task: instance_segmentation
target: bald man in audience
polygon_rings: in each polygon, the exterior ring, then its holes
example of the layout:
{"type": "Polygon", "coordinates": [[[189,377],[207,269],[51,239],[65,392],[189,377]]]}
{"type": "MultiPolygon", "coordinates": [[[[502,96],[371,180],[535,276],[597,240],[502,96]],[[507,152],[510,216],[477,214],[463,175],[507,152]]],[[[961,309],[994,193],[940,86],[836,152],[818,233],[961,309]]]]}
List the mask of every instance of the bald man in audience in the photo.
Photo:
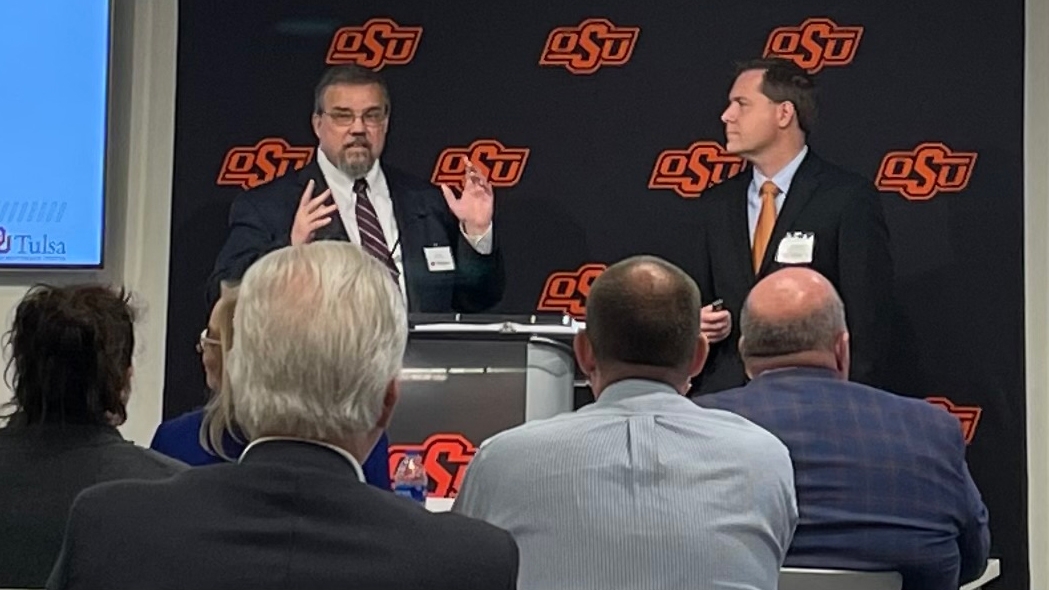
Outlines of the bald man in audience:
{"type": "Polygon", "coordinates": [[[797,517],[790,460],[785,447],[769,433],[732,413],[698,408],[684,396],[704,362],[708,345],[700,330],[700,291],[689,275],[659,258],[635,257],[611,266],[593,283],[588,299],[586,329],[576,336],[574,344],[579,365],[589,378],[596,402],[575,412],[526,424],[497,435],[482,444],[468,468],[453,511],[489,522],[512,533],[520,548],[519,590],[602,590],[691,589],[774,590],[797,517]]]}
{"type": "Polygon", "coordinates": [[[800,520],[785,565],[800,567],[898,571],[903,575],[903,590],[953,590],[982,574],[989,552],[988,514],[965,463],[965,443],[956,417],[922,400],[907,398],[849,381],[849,338],[842,301],[829,281],[815,271],[798,267],[777,271],[758,283],[747,297],[741,315],[740,352],[750,381],[746,386],[694,399],[699,406],[732,411],[769,430],[787,445],[794,464],[800,520]]]}

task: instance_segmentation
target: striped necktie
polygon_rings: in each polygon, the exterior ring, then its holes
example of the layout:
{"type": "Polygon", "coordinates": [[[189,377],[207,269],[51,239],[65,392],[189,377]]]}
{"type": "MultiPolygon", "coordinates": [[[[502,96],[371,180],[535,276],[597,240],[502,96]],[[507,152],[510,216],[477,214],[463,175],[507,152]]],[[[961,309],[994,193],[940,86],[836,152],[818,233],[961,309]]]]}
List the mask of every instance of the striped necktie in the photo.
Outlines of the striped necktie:
{"type": "Polygon", "coordinates": [[[395,281],[399,278],[399,273],[389,249],[380,223],[376,212],[367,194],[368,188],[367,182],[363,179],[359,179],[354,182],[353,190],[356,196],[355,213],[362,247],[366,252],[385,264],[390,271],[395,281]]]}

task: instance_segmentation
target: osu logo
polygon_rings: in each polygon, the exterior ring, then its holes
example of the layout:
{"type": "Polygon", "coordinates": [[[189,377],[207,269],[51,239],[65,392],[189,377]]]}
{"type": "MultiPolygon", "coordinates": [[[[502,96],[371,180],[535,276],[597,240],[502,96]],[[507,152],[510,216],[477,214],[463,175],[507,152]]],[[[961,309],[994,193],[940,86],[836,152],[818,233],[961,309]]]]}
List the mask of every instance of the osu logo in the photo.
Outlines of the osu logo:
{"type": "Polygon", "coordinates": [[[919,145],[912,151],[895,151],[887,153],[881,162],[875,183],[879,190],[898,192],[909,200],[929,200],[939,192],[961,192],[969,183],[977,157],[977,152],[954,152],[943,143],[935,142],[927,142],[919,145]]]}
{"type": "Polygon", "coordinates": [[[592,263],[583,265],[577,271],[562,271],[552,273],[547,279],[537,307],[537,311],[555,311],[565,313],[577,319],[584,319],[586,300],[593,282],[607,267],[605,264],[592,263]]]}
{"type": "Polygon", "coordinates": [[[563,66],[573,74],[582,75],[595,73],[601,66],[620,66],[628,62],[632,54],[640,31],[639,27],[620,27],[603,18],[591,18],[583,21],[577,26],[556,27],[550,32],[539,61],[540,66],[563,66]]]}
{"type": "Polygon", "coordinates": [[[827,18],[808,18],[801,25],[778,27],[772,31],[767,41],[764,51],[764,57],[776,57],[789,59],[810,73],[815,74],[826,66],[843,66],[852,62],[864,30],[862,26],[840,26],[827,18]]]}
{"type": "Polygon", "coordinates": [[[745,161],[740,157],[726,153],[721,145],[713,141],[697,141],[685,149],[669,149],[662,152],[657,159],[648,184],[650,189],[673,189],[680,197],[691,198],[698,197],[704,191],[740,173],[745,165],[745,161]]]}
{"type": "Polygon", "coordinates": [[[967,444],[971,443],[975,435],[976,429],[982,413],[982,408],[978,406],[963,406],[954,404],[952,401],[945,397],[929,397],[925,400],[930,403],[941,407],[949,412],[957,418],[960,422],[963,435],[967,444]]]}
{"type": "Polygon", "coordinates": [[[461,187],[466,170],[466,160],[472,162],[489,181],[493,187],[510,187],[519,183],[530,152],[530,148],[508,148],[495,139],[483,139],[475,141],[465,148],[445,148],[439,156],[431,179],[434,184],[442,183],[461,187]]]}
{"type": "Polygon", "coordinates": [[[422,452],[423,461],[430,484],[430,496],[443,498],[456,496],[458,492],[468,464],[476,452],[476,447],[461,434],[447,433],[438,433],[430,436],[420,445],[391,445],[389,449],[389,470],[392,478],[398,464],[408,451],[413,450],[422,452]]]}
{"type": "Polygon", "coordinates": [[[247,190],[269,182],[285,174],[292,165],[296,171],[302,168],[312,160],[314,147],[293,147],[284,139],[272,137],[261,140],[254,146],[233,147],[227,152],[217,180],[217,185],[238,185],[247,190]]]}
{"type": "Polygon", "coordinates": [[[329,64],[340,64],[355,63],[363,67],[379,71],[386,65],[403,65],[409,63],[415,55],[423,29],[417,26],[402,26],[387,18],[373,18],[361,26],[342,27],[335,32],[325,61],[329,64]]]}

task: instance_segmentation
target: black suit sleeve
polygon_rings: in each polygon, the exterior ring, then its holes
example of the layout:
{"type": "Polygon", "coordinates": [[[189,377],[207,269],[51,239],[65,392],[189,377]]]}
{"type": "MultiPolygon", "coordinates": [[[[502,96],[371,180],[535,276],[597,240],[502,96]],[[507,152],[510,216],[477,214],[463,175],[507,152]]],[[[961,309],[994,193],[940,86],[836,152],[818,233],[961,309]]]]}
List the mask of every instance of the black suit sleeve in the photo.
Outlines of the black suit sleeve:
{"type": "Polygon", "coordinates": [[[482,312],[492,307],[501,300],[505,289],[505,274],[502,254],[499,247],[498,228],[493,220],[492,226],[493,248],[490,254],[484,255],[477,252],[465,237],[460,228],[460,223],[448,207],[439,191],[435,191],[441,213],[439,217],[451,244],[455,244],[456,274],[452,302],[453,312],[472,313],[482,312]]]}
{"type": "Polygon", "coordinates": [[[76,587],[76,550],[78,541],[79,531],[85,530],[81,523],[83,519],[84,492],[82,492],[74,501],[70,510],[60,551],[51,573],[46,583],[47,590],[68,590],[76,587]]]}
{"type": "Polygon", "coordinates": [[[257,197],[249,193],[240,193],[232,204],[229,217],[230,232],[216,260],[214,269],[207,282],[207,298],[208,310],[212,309],[220,294],[220,283],[224,280],[239,280],[251,264],[266,253],[289,245],[291,228],[274,228],[269,226],[255,201],[257,197]]]}
{"type": "Polygon", "coordinates": [[[506,587],[509,590],[516,590],[519,571],[519,549],[515,541],[511,535],[507,532],[506,537],[508,553],[508,562],[510,566],[509,571],[510,575],[506,587]]]}
{"type": "Polygon", "coordinates": [[[843,212],[839,227],[838,244],[839,289],[845,308],[851,343],[851,380],[878,387],[883,385],[885,365],[891,343],[891,321],[893,289],[893,265],[889,242],[889,235],[879,195],[872,187],[862,187],[843,212]]]}
{"type": "Polygon", "coordinates": [[[704,221],[711,218],[710,207],[705,207],[702,203],[698,209],[698,219],[696,225],[695,244],[695,261],[690,261],[689,265],[700,292],[703,305],[711,304],[717,297],[714,288],[708,230],[704,221]]]}

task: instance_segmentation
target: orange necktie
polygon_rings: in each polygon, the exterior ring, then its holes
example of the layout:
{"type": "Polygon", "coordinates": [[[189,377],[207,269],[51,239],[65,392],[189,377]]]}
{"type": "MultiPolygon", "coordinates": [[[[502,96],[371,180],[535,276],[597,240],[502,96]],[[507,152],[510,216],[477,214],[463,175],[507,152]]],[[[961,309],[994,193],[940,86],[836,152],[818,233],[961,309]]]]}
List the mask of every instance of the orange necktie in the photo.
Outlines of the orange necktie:
{"type": "Polygon", "coordinates": [[[763,260],[775,225],[776,215],[775,199],[781,190],[771,181],[767,180],[760,186],[761,207],[755,228],[752,250],[753,263],[755,275],[759,272],[763,260]]]}

